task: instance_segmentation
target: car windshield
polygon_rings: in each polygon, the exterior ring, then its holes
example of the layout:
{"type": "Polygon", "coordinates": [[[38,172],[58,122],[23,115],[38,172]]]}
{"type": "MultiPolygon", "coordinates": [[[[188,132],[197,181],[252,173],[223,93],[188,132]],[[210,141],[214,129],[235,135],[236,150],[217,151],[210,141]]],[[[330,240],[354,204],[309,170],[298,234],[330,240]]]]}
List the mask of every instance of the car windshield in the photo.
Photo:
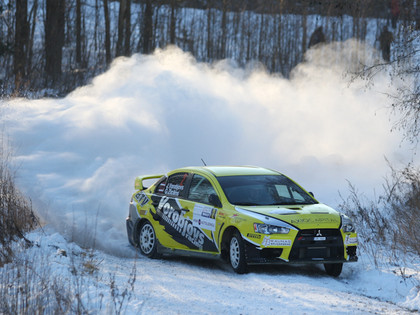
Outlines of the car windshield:
{"type": "Polygon", "coordinates": [[[243,175],[241,176],[228,176],[218,177],[218,180],[227,198],[231,204],[238,205],[256,206],[275,205],[297,205],[314,204],[318,202],[295,183],[288,178],[282,175],[243,175]]]}

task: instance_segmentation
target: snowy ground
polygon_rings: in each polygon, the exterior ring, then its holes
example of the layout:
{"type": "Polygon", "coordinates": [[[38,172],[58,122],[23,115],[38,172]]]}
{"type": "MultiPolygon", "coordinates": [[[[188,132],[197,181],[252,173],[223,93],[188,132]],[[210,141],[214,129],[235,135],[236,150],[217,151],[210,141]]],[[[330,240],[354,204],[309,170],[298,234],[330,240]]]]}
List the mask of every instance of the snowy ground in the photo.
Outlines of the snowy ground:
{"type": "MultiPolygon", "coordinates": [[[[232,272],[226,263],[219,261],[172,257],[157,260],[153,260],[137,255],[136,251],[127,246],[126,250],[131,252],[132,257],[118,257],[106,254],[100,251],[83,250],[75,244],[68,242],[51,228],[47,227],[43,229],[29,234],[28,238],[34,242],[34,246],[22,251],[18,257],[22,260],[20,266],[25,265],[22,261],[29,260],[31,270],[37,274],[35,282],[44,283],[49,279],[50,285],[59,283],[62,296],[68,294],[73,302],[73,309],[79,307],[91,313],[112,314],[276,314],[338,314],[408,314],[420,310],[420,294],[413,277],[404,280],[398,273],[398,268],[389,268],[372,269],[364,259],[357,263],[345,265],[342,275],[337,279],[326,276],[322,267],[315,265],[289,266],[254,266],[247,275],[238,275],[232,272]]],[[[0,273],[16,274],[16,265],[10,265],[0,269],[0,273]]],[[[418,261],[411,271],[420,268],[418,261]]],[[[418,285],[420,276],[417,272],[416,279],[418,285]]]]}

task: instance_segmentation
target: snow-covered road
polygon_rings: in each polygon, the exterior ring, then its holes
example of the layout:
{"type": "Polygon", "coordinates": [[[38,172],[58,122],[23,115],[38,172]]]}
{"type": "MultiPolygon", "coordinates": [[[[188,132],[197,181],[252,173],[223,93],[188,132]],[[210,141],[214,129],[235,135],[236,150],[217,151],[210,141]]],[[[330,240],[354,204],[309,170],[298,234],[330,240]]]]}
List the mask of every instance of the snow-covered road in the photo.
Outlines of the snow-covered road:
{"type": "MultiPolygon", "coordinates": [[[[344,313],[348,314],[373,313],[381,314],[388,313],[402,314],[410,312],[405,309],[358,292],[356,288],[352,287],[355,275],[346,275],[342,278],[336,280],[325,275],[323,270],[315,266],[293,267],[286,266],[278,267],[253,268],[249,274],[239,275],[223,268],[219,262],[195,261],[191,264],[189,259],[152,261],[139,259],[139,289],[144,300],[141,311],[145,313],[178,314],[268,314],[331,314],[344,313]]],[[[133,262],[125,261],[129,266],[133,262]]]]}
{"type": "MultiPolygon", "coordinates": [[[[332,278],[326,275],[322,267],[315,265],[287,266],[257,266],[250,268],[250,273],[243,275],[235,274],[223,261],[172,257],[154,260],[140,256],[129,245],[123,249],[133,257],[119,257],[88,249],[81,249],[78,245],[68,242],[51,228],[47,227],[43,230],[31,233],[27,236],[35,245],[22,251],[18,258],[19,265],[8,265],[0,270],[2,277],[7,273],[10,280],[27,261],[36,276],[31,277],[35,288],[47,285],[48,289],[44,289],[44,294],[55,295],[57,290],[73,302],[73,310],[80,306],[88,312],[95,314],[292,314],[409,314],[420,310],[420,293],[411,280],[404,281],[392,268],[370,269],[363,261],[345,265],[342,275],[338,278],[332,278]]],[[[2,280],[1,286],[9,285],[2,280]]],[[[54,300],[50,307],[54,308],[54,300]]]]}

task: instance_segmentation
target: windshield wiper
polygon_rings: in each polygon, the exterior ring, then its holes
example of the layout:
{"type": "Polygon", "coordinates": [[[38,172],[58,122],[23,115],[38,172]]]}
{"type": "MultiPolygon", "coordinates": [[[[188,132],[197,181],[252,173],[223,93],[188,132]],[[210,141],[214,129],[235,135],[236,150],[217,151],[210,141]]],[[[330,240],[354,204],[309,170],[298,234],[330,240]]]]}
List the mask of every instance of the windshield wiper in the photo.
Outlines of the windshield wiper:
{"type": "Polygon", "coordinates": [[[255,206],[258,204],[247,202],[237,202],[232,204],[234,204],[234,205],[249,206],[255,206]]]}
{"type": "Polygon", "coordinates": [[[304,205],[317,204],[314,202],[280,202],[276,203],[274,203],[268,204],[266,205],[270,205],[287,206],[304,205]]]}

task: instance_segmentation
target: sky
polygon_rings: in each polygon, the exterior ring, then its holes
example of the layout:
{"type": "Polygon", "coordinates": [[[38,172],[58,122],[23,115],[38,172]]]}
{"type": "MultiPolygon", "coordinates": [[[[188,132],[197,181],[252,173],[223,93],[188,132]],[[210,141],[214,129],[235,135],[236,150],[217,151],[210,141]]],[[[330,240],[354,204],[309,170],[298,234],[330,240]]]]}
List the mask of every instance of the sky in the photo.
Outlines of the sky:
{"type": "Polygon", "coordinates": [[[147,56],[138,54],[115,60],[109,70],[93,79],[91,83],[78,89],[61,99],[13,99],[0,101],[0,110],[3,134],[11,142],[19,187],[30,197],[40,216],[64,234],[81,243],[90,241],[100,248],[116,255],[130,255],[126,251],[125,219],[136,176],[144,174],[163,174],[177,167],[201,165],[203,160],[209,165],[256,165],[275,169],[289,176],[315,195],[318,200],[336,208],[341,202],[339,194],[346,196],[349,182],[355,185],[360,193],[370,197],[379,190],[388,171],[386,158],[397,167],[417,158],[398,130],[392,130],[396,119],[389,110],[391,99],[387,96],[400,84],[385,73],[378,74],[370,88],[366,88],[365,81],[358,79],[351,82],[349,72],[378,55],[372,48],[370,57],[354,60],[354,52],[363,44],[350,40],[343,43],[334,43],[307,51],[305,60],[294,69],[289,80],[268,72],[261,67],[238,68],[232,61],[226,60],[211,64],[197,62],[191,55],[173,46],[147,56]]]}

